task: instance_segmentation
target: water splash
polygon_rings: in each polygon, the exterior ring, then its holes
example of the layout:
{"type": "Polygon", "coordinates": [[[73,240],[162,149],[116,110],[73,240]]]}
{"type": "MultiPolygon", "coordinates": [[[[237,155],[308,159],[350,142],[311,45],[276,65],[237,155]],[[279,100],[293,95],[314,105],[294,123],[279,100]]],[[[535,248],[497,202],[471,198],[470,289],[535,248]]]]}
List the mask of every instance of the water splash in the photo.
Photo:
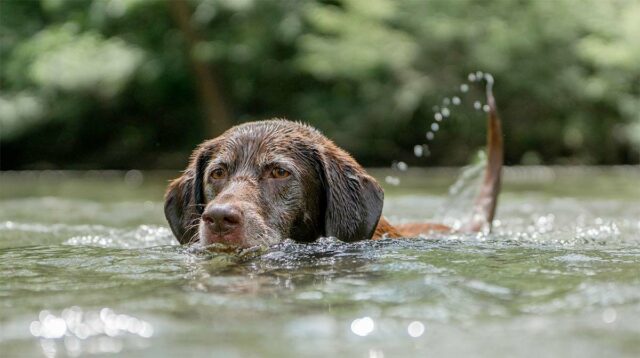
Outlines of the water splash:
{"type": "MultiPolygon", "coordinates": [[[[429,142],[434,141],[438,132],[442,129],[446,121],[453,116],[453,112],[450,107],[452,106],[460,106],[463,102],[470,88],[469,83],[480,82],[484,81],[490,87],[494,81],[492,74],[481,71],[476,71],[468,74],[467,78],[468,82],[463,83],[458,86],[458,93],[450,97],[444,97],[441,102],[441,105],[434,105],[432,109],[434,113],[432,122],[428,126],[429,130],[425,134],[425,139],[429,142]]],[[[413,151],[415,157],[420,158],[430,157],[431,152],[428,143],[414,144],[413,151]]],[[[395,175],[390,175],[385,177],[385,182],[390,185],[396,186],[400,184],[401,180],[399,176],[395,175]]],[[[472,103],[474,110],[482,110],[489,113],[490,108],[488,104],[483,104],[481,101],[477,100],[472,103]]],[[[397,167],[397,162],[393,162],[392,169],[396,170],[405,171],[397,167]]],[[[462,170],[461,179],[470,174],[464,172],[469,168],[462,170]]],[[[483,167],[478,167],[471,172],[481,171],[483,167]]],[[[463,183],[460,182],[453,186],[458,191],[455,186],[459,186],[463,183]]],[[[452,201],[460,201],[458,198],[452,201]]]]}
{"type": "MultiPolygon", "coordinates": [[[[446,211],[440,221],[457,230],[462,229],[464,225],[474,227],[470,230],[479,230],[483,225],[487,230],[491,227],[485,222],[492,219],[496,206],[488,207],[495,202],[496,189],[499,185],[493,178],[496,174],[499,179],[502,165],[500,160],[498,167],[492,166],[492,173],[487,172],[482,188],[480,175],[489,164],[487,158],[481,157],[475,164],[463,169],[460,177],[450,189],[450,199],[446,211]],[[459,208],[467,208],[474,207],[471,218],[467,212],[461,213],[459,208]],[[485,195],[481,202],[487,204],[479,204],[479,194],[485,195]],[[464,220],[451,218],[467,218],[464,220]],[[469,180],[472,176],[474,180],[469,180]],[[490,177],[490,181],[485,181],[490,177]]],[[[438,133],[452,115],[450,108],[451,104],[460,105],[469,88],[468,83],[464,83],[459,86],[461,92],[451,97],[443,97],[441,105],[432,106],[434,112],[433,119],[425,136],[428,141],[433,141],[438,133]]],[[[491,91],[494,81],[492,74],[477,71],[468,74],[468,82],[484,82],[488,101],[493,101],[491,91]]],[[[413,145],[414,155],[419,158],[430,155],[429,147],[426,143],[413,145]]],[[[489,113],[491,109],[490,104],[484,104],[479,100],[474,100],[473,109],[489,113]]],[[[391,185],[399,185],[400,178],[393,176],[386,176],[385,181],[391,185]]],[[[501,139],[491,142],[491,148],[502,148],[501,139]]],[[[497,120],[494,113],[488,117],[493,121],[497,120]]],[[[495,153],[490,150],[489,155],[496,159],[495,153]]],[[[392,168],[397,169],[394,161],[392,168]]],[[[496,137],[490,135],[489,138],[496,137]]]]}
{"type": "Polygon", "coordinates": [[[468,208],[472,206],[474,200],[477,196],[484,171],[487,164],[487,158],[484,151],[479,151],[473,163],[462,168],[458,177],[454,183],[449,187],[447,199],[441,210],[436,214],[435,220],[453,228],[456,230],[460,229],[464,224],[470,220],[471,213],[468,208]]]}

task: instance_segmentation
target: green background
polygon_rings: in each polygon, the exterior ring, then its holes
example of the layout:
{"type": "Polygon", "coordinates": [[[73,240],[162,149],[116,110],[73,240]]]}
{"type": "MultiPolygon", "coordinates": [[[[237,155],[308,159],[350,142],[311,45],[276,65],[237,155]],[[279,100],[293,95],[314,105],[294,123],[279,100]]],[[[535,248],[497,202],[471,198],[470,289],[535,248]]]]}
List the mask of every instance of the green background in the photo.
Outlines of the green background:
{"type": "Polygon", "coordinates": [[[153,0],[34,1],[2,0],[0,4],[0,143],[1,169],[182,168],[195,145],[237,123],[279,116],[311,123],[352,153],[365,166],[389,166],[393,160],[403,160],[416,167],[466,164],[484,140],[483,112],[474,110],[473,102],[482,99],[480,86],[471,82],[469,93],[460,93],[460,85],[468,81],[468,74],[479,70],[492,73],[496,80],[495,93],[505,126],[506,158],[507,164],[637,164],[640,160],[640,1],[628,0],[553,0],[525,1],[410,0],[278,1],[236,0],[161,1],[153,0]],[[462,97],[431,142],[424,139],[436,111],[452,96],[462,97]],[[430,155],[416,159],[413,146],[428,142],[430,155]]]}

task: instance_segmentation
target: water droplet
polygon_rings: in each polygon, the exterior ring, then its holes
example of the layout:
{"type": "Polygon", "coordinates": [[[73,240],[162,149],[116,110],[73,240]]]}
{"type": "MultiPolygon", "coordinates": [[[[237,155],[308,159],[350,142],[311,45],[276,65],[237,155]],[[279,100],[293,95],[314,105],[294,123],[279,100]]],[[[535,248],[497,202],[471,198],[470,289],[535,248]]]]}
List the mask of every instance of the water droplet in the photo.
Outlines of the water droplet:
{"type": "Polygon", "coordinates": [[[153,337],[154,330],[152,325],[147,322],[143,322],[138,332],[138,335],[144,338],[150,338],[152,335],[153,337]]]}
{"type": "Polygon", "coordinates": [[[611,308],[608,308],[604,310],[602,315],[602,319],[604,322],[609,324],[615,322],[615,321],[617,317],[617,313],[615,309],[611,308]]]}
{"type": "Polygon", "coordinates": [[[452,99],[452,103],[455,105],[459,105],[461,103],[461,99],[459,97],[455,96],[452,99]]]}
{"type": "Polygon", "coordinates": [[[443,108],[441,112],[443,117],[449,117],[450,113],[450,110],[447,108],[443,108]]]}
{"type": "Polygon", "coordinates": [[[460,87],[460,91],[464,93],[468,92],[469,88],[468,84],[461,84],[460,87]]]}
{"type": "Polygon", "coordinates": [[[59,338],[65,335],[67,330],[67,326],[64,320],[53,315],[49,315],[41,322],[40,329],[40,336],[46,338],[59,338]]]}
{"type": "Polygon", "coordinates": [[[386,176],[385,178],[385,182],[388,184],[395,186],[399,185],[400,184],[400,180],[398,177],[392,176],[386,176]]]}
{"type": "Polygon", "coordinates": [[[476,80],[476,75],[474,73],[470,73],[468,76],[468,80],[471,82],[475,82],[476,80]]]}
{"type": "Polygon", "coordinates": [[[424,153],[424,149],[422,145],[415,145],[414,148],[414,155],[417,157],[422,157],[424,153]]]}
{"type": "Polygon", "coordinates": [[[404,162],[400,161],[401,162],[398,162],[396,166],[398,170],[402,171],[406,171],[408,169],[408,165],[404,162]]]}
{"type": "Polygon", "coordinates": [[[473,105],[476,110],[480,110],[482,107],[482,105],[480,101],[475,101],[473,105]]]}
{"type": "Polygon", "coordinates": [[[353,320],[351,324],[351,331],[355,334],[363,337],[369,335],[373,331],[375,327],[375,323],[371,317],[364,317],[357,319],[353,320]]]}
{"type": "Polygon", "coordinates": [[[431,140],[435,139],[434,138],[434,133],[430,131],[426,133],[426,139],[431,140]]]}
{"type": "Polygon", "coordinates": [[[38,337],[41,335],[41,330],[42,324],[41,326],[41,321],[32,321],[30,325],[30,332],[33,336],[38,337]]]}
{"type": "Polygon", "coordinates": [[[482,71],[476,71],[475,75],[478,81],[480,81],[483,77],[484,75],[482,71]]]}
{"type": "Polygon", "coordinates": [[[438,123],[432,123],[431,128],[433,132],[437,132],[439,130],[439,126],[438,123]]]}
{"type": "Polygon", "coordinates": [[[422,336],[425,331],[425,327],[424,324],[418,321],[413,321],[408,325],[407,330],[408,333],[411,337],[416,338],[422,336]]]}
{"type": "Polygon", "coordinates": [[[447,97],[446,96],[443,100],[443,104],[448,106],[451,102],[449,98],[447,97]]]}
{"type": "Polygon", "coordinates": [[[441,121],[443,119],[443,115],[440,113],[435,113],[434,115],[434,119],[437,121],[441,121]]]}
{"type": "Polygon", "coordinates": [[[484,104],[482,108],[483,110],[483,111],[488,113],[490,110],[490,106],[486,104],[485,105],[484,104]]]}

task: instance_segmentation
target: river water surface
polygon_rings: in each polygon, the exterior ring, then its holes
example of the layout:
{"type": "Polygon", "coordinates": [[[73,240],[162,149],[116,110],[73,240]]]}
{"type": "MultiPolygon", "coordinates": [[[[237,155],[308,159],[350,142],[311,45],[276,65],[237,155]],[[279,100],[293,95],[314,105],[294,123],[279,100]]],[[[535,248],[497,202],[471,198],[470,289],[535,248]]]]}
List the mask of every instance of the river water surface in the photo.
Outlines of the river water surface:
{"type": "MultiPolygon", "coordinates": [[[[124,356],[199,356],[258,357],[305,356],[318,357],[511,356],[640,357],[640,168],[585,168],[563,169],[533,168],[507,170],[495,231],[490,235],[445,235],[411,239],[345,244],[329,238],[307,246],[286,241],[261,253],[253,253],[240,257],[195,252],[176,245],[162,215],[162,195],[168,175],[163,173],[77,172],[2,173],[0,179],[0,356],[82,356],[115,353],[124,356]]],[[[400,186],[388,188],[384,214],[395,222],[446,216],[464,204],[443,212],[453,202],[446,188],[456,177],[449,171],[413,171],[405,175],[400,186]]]]}

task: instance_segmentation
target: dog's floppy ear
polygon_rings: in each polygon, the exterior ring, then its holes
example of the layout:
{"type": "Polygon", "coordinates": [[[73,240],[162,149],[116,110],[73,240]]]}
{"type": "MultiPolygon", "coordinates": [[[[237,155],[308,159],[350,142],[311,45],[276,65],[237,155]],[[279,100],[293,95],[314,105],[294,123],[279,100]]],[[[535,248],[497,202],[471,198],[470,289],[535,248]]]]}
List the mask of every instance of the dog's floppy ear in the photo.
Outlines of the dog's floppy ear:
{"type": "Polygon", "coordinates": [[[212,147],[207,147],[203,146],[196,150],[192,157],[191,163],[182,176],[172,181],[169,186],[165,195],[165,203],[164,208],[165,216],[173,233],[181,244],[190,244],[198,239],[197,232],[198,232],[197,221],[200,217],[204,208],[205,202],[203,187],[204,172],[212,154],[212,147]]]}
{"type": "Polygon", "coordinates": [[[193,175],[188,168],[183,175],[171,182],[165,195],[165,203],[164,208],[165,216],[173,233],[181,244],[185,244],[190,242],[191,238],[195,236],[194,230],[189,230],[195,217],[193,195],[193,175]]]}
{"type": "Polygon", "coordinates": [[[329,141],[320,151],[322,170],[321,174],[326,198],[325,229],[325,235],[335,237],[343,241],[350,242],[371,239],[382,213],[384,192],[376,181],[364,171],[362,167],[344,151],[329,141]]]}

